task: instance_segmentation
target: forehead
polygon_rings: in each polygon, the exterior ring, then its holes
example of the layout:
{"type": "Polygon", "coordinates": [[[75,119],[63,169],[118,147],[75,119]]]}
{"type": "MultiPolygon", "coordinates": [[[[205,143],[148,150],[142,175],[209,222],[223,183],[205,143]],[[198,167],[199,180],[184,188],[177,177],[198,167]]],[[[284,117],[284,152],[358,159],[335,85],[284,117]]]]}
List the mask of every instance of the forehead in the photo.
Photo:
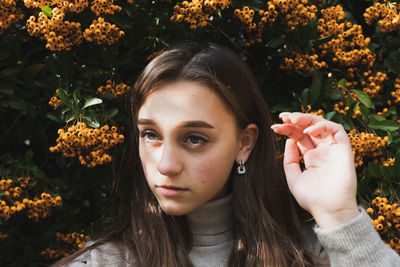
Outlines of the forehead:
{"type": "Polygon", "coordinates": [[[224,121],[234,121],[234,116],[228,109],[219,95],[208,87],[197,82],[185,81],[177,81],[179,82],[168,83],[161,86],[152,92],[146,99],[139,111],[138,116],[139,119],[151,119],[170,122],[174,121],[193,120],[204,120],[211,123],[220,123],[224,121]]]}

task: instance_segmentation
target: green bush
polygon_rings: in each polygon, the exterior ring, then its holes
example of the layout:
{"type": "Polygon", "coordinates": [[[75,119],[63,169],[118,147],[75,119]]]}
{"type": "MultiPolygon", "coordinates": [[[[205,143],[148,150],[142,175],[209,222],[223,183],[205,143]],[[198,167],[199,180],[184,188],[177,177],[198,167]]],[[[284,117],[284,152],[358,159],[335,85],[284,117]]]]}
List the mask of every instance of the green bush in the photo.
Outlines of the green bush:
{"type": "MultiPolygon", "coordinates": [[[[129,1],[37,1],[5,0],[0,2],[0,128],[0,266],[36,266],[45,265],[83,246],[95,229],[104,225],[109,220],[104,214],[111,187],[112,170],[120,161],[128,119],[123,97],[146,64],[162,49],[181,40],[211,41],[222,43],[237,51],[254,72],[269,106],[275,118],[281,111],[296,111],[313,113],[342,124],[349,134],[356,160],[358,180],[358,201],[368,210],[378,231],[387,244],[400,253],[400,209],[399,205],[400,145],[399,117],[400,97],[400,30],[399,4],[383,1],[306,1],[259,0],[241,1],[232,0],[154,1],[141,0],[129,1]]],[[[310,218],[305,214],[304,221],[310,218]]]]}

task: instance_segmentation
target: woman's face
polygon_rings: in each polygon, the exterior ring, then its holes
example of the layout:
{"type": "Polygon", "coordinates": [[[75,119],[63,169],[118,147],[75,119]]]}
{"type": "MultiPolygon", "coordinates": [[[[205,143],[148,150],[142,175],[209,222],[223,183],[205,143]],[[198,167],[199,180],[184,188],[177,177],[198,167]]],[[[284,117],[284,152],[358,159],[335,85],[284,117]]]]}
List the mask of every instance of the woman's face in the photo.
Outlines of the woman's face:
{"type": "Polygon", "coordinates": [[[199,83],[186,81],[179,81],[163,85],[148,96],[138,113],[138,126],[140,133],[139,152],[144,172],[149,186],[164,212],[170,215],[183,215],[211,200],[222,197],[227,194],[228,188],[227,182],[239,148],[238,131],[233,114],[227,109],[219,96],[210,89],[199,83]]]}

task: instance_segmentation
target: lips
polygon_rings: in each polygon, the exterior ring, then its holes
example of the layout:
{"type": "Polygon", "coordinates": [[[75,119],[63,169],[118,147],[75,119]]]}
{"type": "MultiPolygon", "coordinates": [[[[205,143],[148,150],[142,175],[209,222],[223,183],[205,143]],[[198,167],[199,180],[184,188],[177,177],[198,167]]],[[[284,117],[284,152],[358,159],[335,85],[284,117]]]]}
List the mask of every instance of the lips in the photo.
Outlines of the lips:
{"type": "Polygon", "coordinates": [[[175,197],[179,196],[183,194],[187,191],[187,189],[174,186],[168,185],[164,185],[160,186],[157,186],[157,188],[158,192],[166,197],[175,197]]]}
{"type": "Polygon", "coordinates": [[[162,186],[158,186],[160,187],[173,190],[187,190],[184,188],[182,188],[170,185],[160,185],[162,186]]]}

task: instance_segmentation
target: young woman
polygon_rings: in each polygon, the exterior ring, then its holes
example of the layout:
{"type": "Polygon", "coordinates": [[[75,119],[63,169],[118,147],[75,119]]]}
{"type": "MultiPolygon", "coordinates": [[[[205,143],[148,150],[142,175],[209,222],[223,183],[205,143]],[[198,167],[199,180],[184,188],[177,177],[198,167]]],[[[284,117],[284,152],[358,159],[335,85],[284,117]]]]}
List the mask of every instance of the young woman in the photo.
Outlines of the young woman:
{"type": "Polygon", "coordinates": [[[186,41],[161,53],[149,63],[137,80],[130,99],[132,134],[128,147],[129,155],[123,165],[124,169],[114,182],[114,195],[117,199],[115,223],[110,231],[71,257],[66,258],[54,265],[79,266],[162,266],[168,267],[193,266],[400,266],[400,257],[381,240],[364,209],[356,203],[356,176],[352,151],[343,126],[309,114],[281,113],[282,124],[272,125],[271,117],[251,71],[234,52],[223,46],[215,44],[202,45],[186,41]],[[313,229],[302,228],[294,205],[294,201],[311,214],[317,223],[313,229]],[[287,136],[283,166],[277,156],[278,149],[274,132],[287,136]],[[299,154],[304,156],[306,170],[302,171],[299,164],[299,154]]]}

